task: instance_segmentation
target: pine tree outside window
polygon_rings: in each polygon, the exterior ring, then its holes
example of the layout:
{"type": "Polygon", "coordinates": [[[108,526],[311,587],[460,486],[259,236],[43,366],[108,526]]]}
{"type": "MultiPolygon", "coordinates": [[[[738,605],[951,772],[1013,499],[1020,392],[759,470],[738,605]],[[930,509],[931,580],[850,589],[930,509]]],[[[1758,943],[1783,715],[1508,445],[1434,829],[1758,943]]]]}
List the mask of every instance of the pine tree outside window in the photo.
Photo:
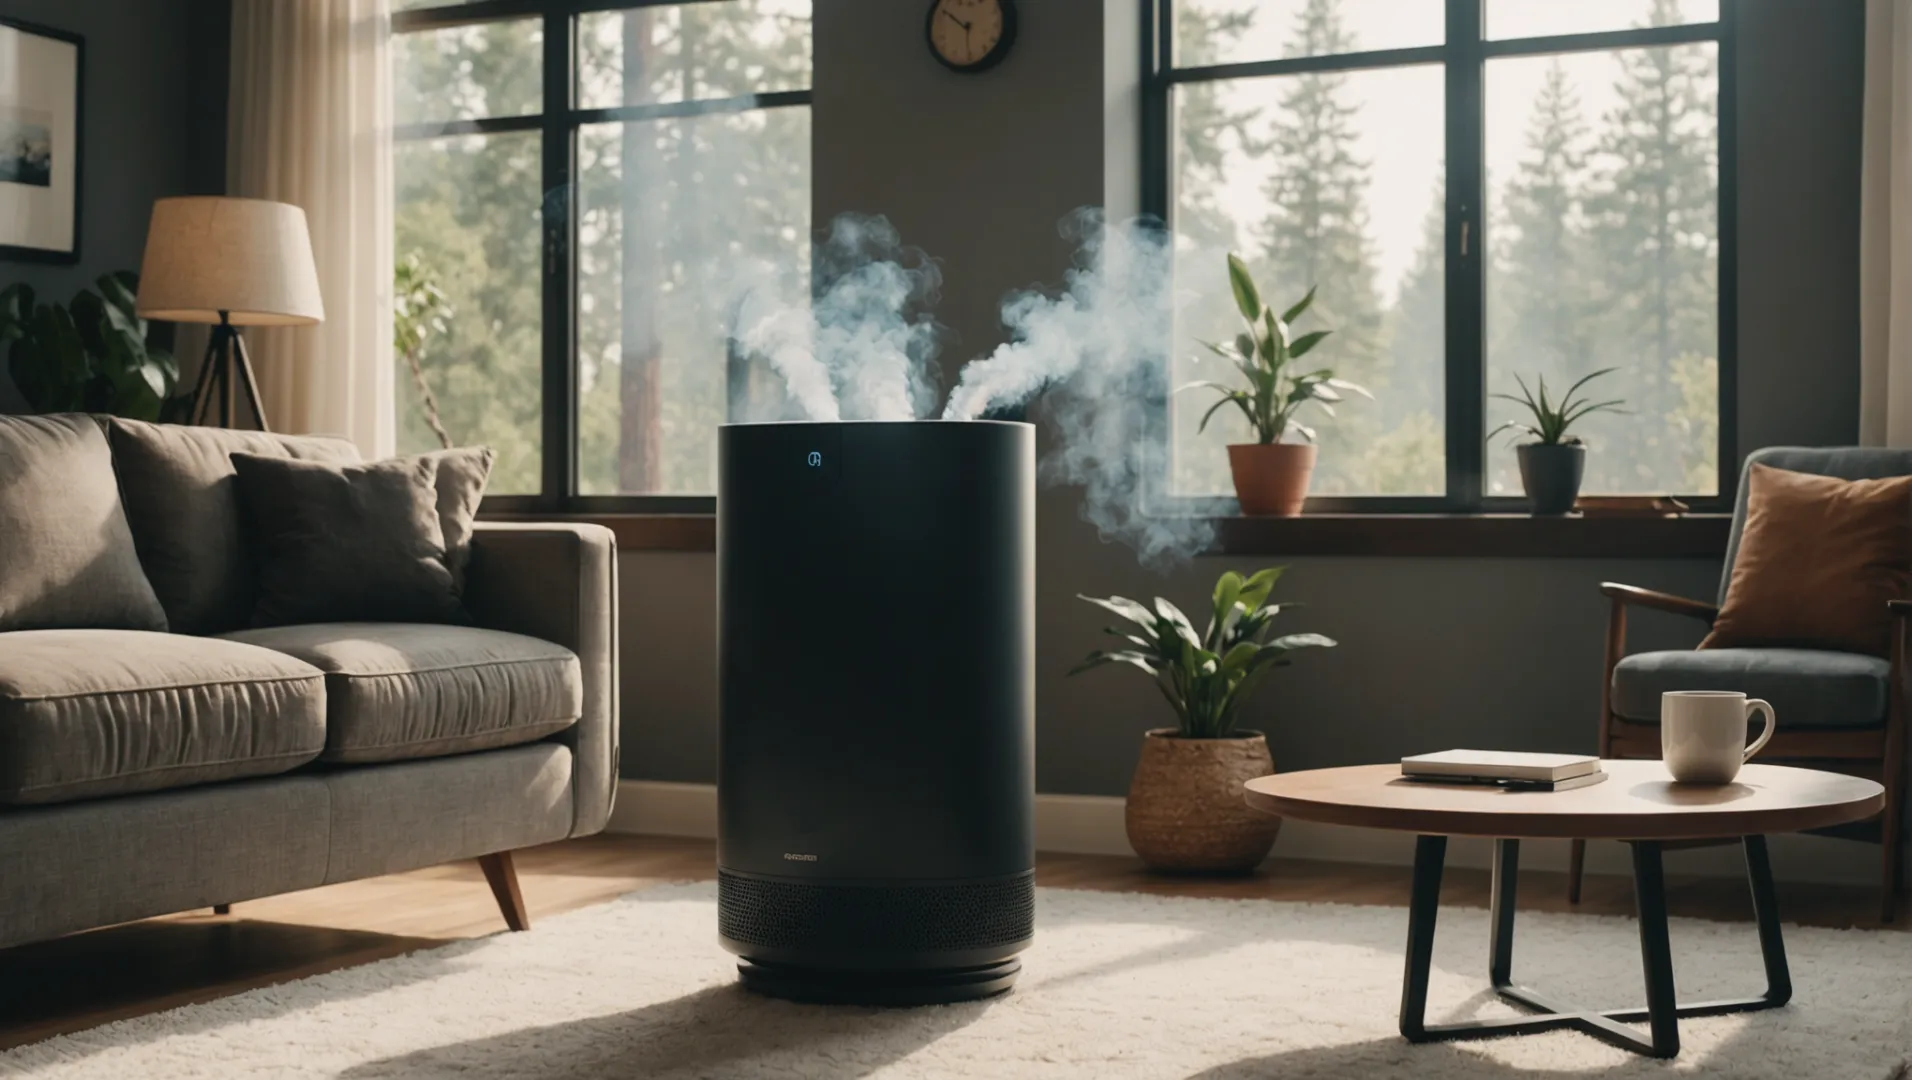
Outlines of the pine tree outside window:
{"type": "MultiPolygon", "coordinates": [[[[1602,395],[1627,398],[1629,412],[1589,419],[1587,494],[1673,494],[1701,507],[1719,506],[1731,432],[1731,201],[1729,92],[1733,0],[1153,0],[1147,14],[1153,63],[1145,94],[1146,205],[1174,231],[1178,297],[1170,382],[1217,377],[1195,342],[1232,326],[1223,255],[1242,252],[1273,300],[1295,299],[1315,284],[1320,296],[1304,327],[1337,330],[1312,356],[1377,393],[1376,403],[1353,403],[1319,426],[1316,508],[1349,511],[1473,511],[1509,508],[1522,492],[1510,443],[1483,437],[1508,414],[1486,395],[1543,375],[1552,389],[1598,368],[1615,367],[1602,395]]],[[[1202,502],[1230,491],[1224,445],[1240,433],[1195,430],[1205,399],[1169,401],[1170,493],[1202,502]]]]}
{"type": "MultiPolygon", "coordinates": [[[[805,296],[810,228],[810,0],[713,0],[609,4],[600,0],[400,0],[393,21],[397,136],[395,249],[441,292],[449,313],[417,357],[444,429],[456,443],[485,443],[498,450],[487,510],[596,512],[629,509],[635,496],[652,512],[708,512],[715,476],[716,428],[763,390],[763,374],[732,352],[726,331],[748,303],[805,296]]],[[[439,445],[409,366],[398,378],[400,451],[415,452],[439,445]]]]}

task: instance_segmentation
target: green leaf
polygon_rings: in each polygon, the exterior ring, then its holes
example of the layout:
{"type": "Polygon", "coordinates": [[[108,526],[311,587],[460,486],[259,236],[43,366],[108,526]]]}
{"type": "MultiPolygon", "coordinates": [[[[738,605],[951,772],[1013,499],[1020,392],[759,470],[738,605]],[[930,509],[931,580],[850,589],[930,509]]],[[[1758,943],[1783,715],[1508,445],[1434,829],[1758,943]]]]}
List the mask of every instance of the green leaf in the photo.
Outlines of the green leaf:
{"type": "Polygon", "coordinates": [[[1185,614],[1176,605],[1159,596],[1154,598],[1155,609],[1163,621],[1169,624],[1185,642],[1197,649],[1201,648],[1202,642],[1185,614]]]}
{"type": "Polygon", "coordinates": [[[1221,672],[1226,675],[1232,675],[1246,670],[1248,666],[1262,651],[1262,646],[1252,642],[1240,642],[1231,647],[1222,657],[1219,667],[1221,672]]]}
{"type": "Polygon", "coordinates": [[[1329,377],[1323,380],[1327,385],[1374,401],[1374,395],[1368,390],[1362,386],[1346,380],[1329,377]]]}
{"type": "Polygon", "coordinates": [[[1141,625],[1151,638],[1155,636],[1155,617],[1146,607],[1132,600],[1118,596],[1111,597],[1104,599],[1078,594],[1078,598],[1102,608],[1120,617],[1141,625]]]}
{"type": "Polygon", "coordinates": [[[1214,390],[1225,395],[1239,393],[1239,388],[1211,380],[1197,380],[1185,384],[1174,389],[1173,394],[1179,394],[1190,389],[1205,388],[1214,390]]]}
{"type": "Polygon", "coordinates": [[[1248,578],[1245,582],[1238,599],[1244,606],[1247,614],[1253,614],[1262,608],[1274,586],[1285,571],[1286,567],[1275,567],[1262,570],[1248,578]]]}
{"type": "Polygon", "coordinates": [[[1514,421],[1506,421],[1488,433],[1485,440],[1490,441],[1497,435],[1503,431],[1511,430],[1518,432],[1523,432],[1538,440],[1541,436],[1540,432],[1528,425],[1514,421]]]}
{"type": "Polygon", "coordinates": [[[1217,635],[1230,609],[1234,607],[1244,582],[1241,575],[1231,570],[1223,573],[1218,579],[1212,595],[1211,619],[1204,637],[1205,645],[1212,650],[1218,647],[1221,640],[1217,635]]]}
{"type": "Polygon", "coordinates": [[[97,278],[96,284],[108,304],[136,319],[138,275],[130,271],[114,271],[97,278]]]}
{"type": "Polygon", "coordinates": [[[1239,357],[1243,360],[1253,362],[1260,355],[1260,351],[1253,336],[1249,333],[1243,332],[1236,337],[1235,344],[1239,357]]]}
{"type": "Polygon", "coordinates": [[[1121,663],[1136,667],[1154,677],[1159,673],[1147,655],[1133,650],[1123,650],[1113,652],[1101,651],[1093,652],[1082,662],[1069,671],[1070,676],[1110,663],[1121,663]]]}
{"type": "Polygon", "coordinates": [[[1292,325],[1312,304],[1316,295],[1316,287],[1311,287],[1305,296],[1281,315],[1281,321],[1285,324],[1292,325]]]}
{"type": "Polygon", "coordinates": [[[1267,643],[1268,647],[1292,651],[1297,649],[1322,647],[1327,648],[1335,647],[1339,644],[1334,640],[1317,633],[1297,633],[1274,639],[1267,643]]]}
{"type": "Polygon", "coordinates": [[[1291,358],[1298,358],[1310,351],[1333,332],[1329,330],[1318,330],[1301,336],[1293,341],[1289,347],[1289,354],[1291,358]]]}
{"type": "Polygon", "coordinates": [[[1238,390],[1234,390],[1213,405],[1208,405],[1208,411],[1201,416],[1201,422],[1195,425],[1196,432],[1205,432],[1208,428],[1208,421],[1222,405],[1238,405],[1249,419],[1249,424],[1254,424],[1254,414],[1249,409],[1249,396],[1238,390]]]}
{"type": "Polygon", "coordinates": [[[1263,306],[1258,290],[1244,261],[1237,254],[1231,253],[1227,256],[1229,280],[1237,307],[1243,318],[1252,323],[1261,317],[1263,306]]]}
{"type": "Polygon", "coordinates": [[[1198,342],[1215,355],[1224,359],[1232,361],[1238,359],[1237,354],[1229,352],[1223,345],[1209,341],[1203,340],[1198,342]]]}
{"type": "Polygon", "coordinates": [[[25,335],[32,318],[35,305],[35,294],[31,287],[23,283],[17,283],[0,290],[0,343],[15,340],[25,335]]]}

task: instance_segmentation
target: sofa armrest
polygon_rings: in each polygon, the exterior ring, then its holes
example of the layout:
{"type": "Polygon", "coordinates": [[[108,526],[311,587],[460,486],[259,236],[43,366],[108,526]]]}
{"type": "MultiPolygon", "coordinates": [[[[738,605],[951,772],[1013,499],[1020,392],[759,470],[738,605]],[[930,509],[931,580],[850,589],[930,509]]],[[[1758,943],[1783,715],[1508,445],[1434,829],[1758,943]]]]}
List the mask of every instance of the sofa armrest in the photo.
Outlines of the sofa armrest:
{"type": "Polygon", "coordinates": [[[480,626],[539,638],[570,648],[581,659],[582,712],[577,725],[558,737],[573,748],[575,810],[572,837],[600,832],[610,816],[618,778],[619,735],[618,590],[615,535],[603,526],[560,523],[476,523],[464,601],[480,626]]]}

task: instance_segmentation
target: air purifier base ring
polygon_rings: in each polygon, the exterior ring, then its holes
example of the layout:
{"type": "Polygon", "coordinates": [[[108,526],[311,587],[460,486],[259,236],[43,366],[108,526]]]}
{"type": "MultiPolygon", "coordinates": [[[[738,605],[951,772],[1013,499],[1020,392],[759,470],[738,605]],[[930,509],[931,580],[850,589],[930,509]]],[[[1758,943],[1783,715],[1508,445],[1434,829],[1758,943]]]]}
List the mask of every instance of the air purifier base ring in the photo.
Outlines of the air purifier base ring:
{"type": "Polygon", "coordinates": [[[1012,957],[994,964],[973,968],[945,969],[867,970],[786,965],[739,959],[738,968],[742,985],[755,993],[807,1003],[894,1007],[943,1004],[980,999],[1004,993],[1012,987],[1022,967],[1020,958],[1012,957]]]}

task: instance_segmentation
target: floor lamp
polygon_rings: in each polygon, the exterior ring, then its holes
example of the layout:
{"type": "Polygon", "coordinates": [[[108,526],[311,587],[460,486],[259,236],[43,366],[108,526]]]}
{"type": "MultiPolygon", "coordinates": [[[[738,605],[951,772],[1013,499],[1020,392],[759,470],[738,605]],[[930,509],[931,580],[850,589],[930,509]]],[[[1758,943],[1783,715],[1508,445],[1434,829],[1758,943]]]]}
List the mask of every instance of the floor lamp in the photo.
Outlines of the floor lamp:
{"type": "Polygon", "coordinates": [[[325,315],[305,215],[297,206],[262,200],[227,197],[183,197],[158,200],[154,206],[141,270],[136,307],[139,316],[153,320],[212,324],[213,329],[195,385],[190,421],[197,424],[238,427],[242,405],[250,409],[260,431],[271,430],[240,329],[246,326],[300,326],[320,323],[325,315]]]}

